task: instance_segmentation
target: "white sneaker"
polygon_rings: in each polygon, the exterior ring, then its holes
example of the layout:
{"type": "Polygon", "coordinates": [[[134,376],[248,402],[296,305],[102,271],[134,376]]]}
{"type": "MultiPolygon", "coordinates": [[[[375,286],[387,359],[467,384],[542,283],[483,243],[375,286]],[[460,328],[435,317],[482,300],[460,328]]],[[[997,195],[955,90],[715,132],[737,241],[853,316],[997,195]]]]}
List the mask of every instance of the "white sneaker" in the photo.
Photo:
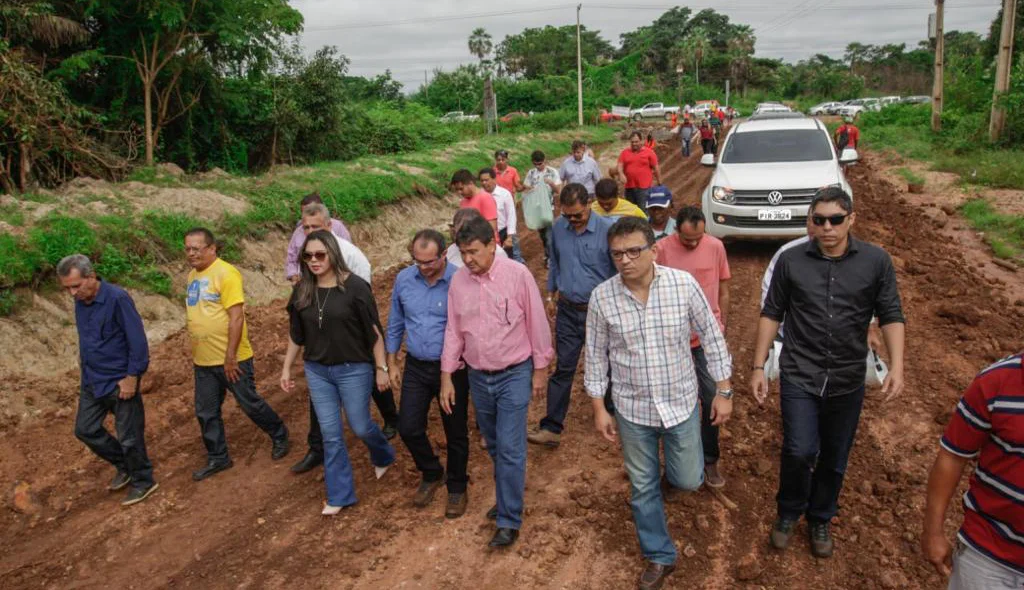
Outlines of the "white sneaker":
{"type": "Polygon", "coordinates": [[[376,479],[382,478],[385,473],[389,470],[390,466],[391,465],[383,467],[374,467],[376,479]]]}
{"type": "Polygon", "coordinates": [[[342,511],[343,507],[339,506],[333,506],[326,503],[321,513],[321,514],[325,516],[332,516],[336,515],[342,511]]]}

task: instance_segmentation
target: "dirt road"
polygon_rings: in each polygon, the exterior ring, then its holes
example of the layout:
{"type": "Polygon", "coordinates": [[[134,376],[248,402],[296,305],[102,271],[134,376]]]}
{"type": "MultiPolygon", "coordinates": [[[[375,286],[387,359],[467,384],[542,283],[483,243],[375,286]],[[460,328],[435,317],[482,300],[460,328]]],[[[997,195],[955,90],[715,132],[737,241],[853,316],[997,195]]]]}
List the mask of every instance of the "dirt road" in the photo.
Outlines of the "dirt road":
{"type": "MultiPolygon", "coordinates": [[[[235,468],[202,483],[192,483],[189,473],[203,462],[204,453],[192,409],[192,376],[183,333],[153,350],[154,393],[148,396],[148,444],[162,489],[147,502],[126,510],[105,489],[111,470],[72,437],[74,398],[67,396],[68,407],[6,432],[0,479],[6,502],[0,512],[0,588],[188,587],[215,588],[631,588],[641,565],[619,450],[593,433],[587,400],[577,385],[562,445],[557,451],[530,448],[523,537],[510,552],[494,554],[484,547],[493,527],[483,516],[494,500],[490,460],[473,444],[469,511],[461,520],[444,520],[441,493],[432,507],[417,511],[410,503],[419,475],[398,439],[399,463],[382,480],[374,480],[365,447],[349,436],[360,504],[330,520],[319,515],[324,487],[319,472],[294,477],[287,469],[304,451],[307,403],[304,394],[286,395],[275,386],[288,333],[282,304],[249,310],[259,387],[290,427],[296,447],[285,461],[271,462],[269,441],[231,402],[225,403],[225,420],[235,468]]],[[[670,529],[680,548],[680,564],[668,588],[936,588],[941,582],[921,560],[917,547],[924,483],[940,431],[960,391],[980,367],[1023,346],[1024,308],[1005,304],[1000,285],[990,283],[964,262],[960,245],[941,238],[918,207],[903,202],[868,163],[850,172],[859,211],[857,234],[889,249],[897,266],[908,323],[908,388],[903,398],[887,405],[869,394],[850,465],[836,525],[837,555],[831,560],[813,560],[801,535],[786,554],[771,552],[764,541],[772,521],[781,435],[777,397],[759,408],[750,397],[747,383],[761,275],[774,245],[729,245],[733,282],[728,337],[736,368],[736,414],[723,433],[723,471],[729,482],[725,492],[739,507],[730,511],[705,491],[669,499],[670,529]]],[[[675,143],[660,148],[665,176],[679,203],[694,202],[709,176],[694,156],[684,162],[675,143]]],[[[522,247],[539,281],[545,276],[536,235],[525,235],[522,247]]],[[[395,272],[375,278],[375,290],[383,313],[395,272]]],[[[429,428],[435,441],[444,440],[436,413],[429,428]]],[[[530,421],[540,418],[543,408],[535,402],[530,421]]]]}

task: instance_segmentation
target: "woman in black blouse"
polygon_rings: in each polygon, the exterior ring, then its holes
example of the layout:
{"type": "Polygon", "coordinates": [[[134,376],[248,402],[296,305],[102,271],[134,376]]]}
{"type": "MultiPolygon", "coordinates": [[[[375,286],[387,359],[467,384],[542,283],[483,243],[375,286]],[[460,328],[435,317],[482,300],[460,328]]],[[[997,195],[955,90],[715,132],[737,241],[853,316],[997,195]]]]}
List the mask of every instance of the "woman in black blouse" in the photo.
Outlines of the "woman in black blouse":
{"type": "Polygon", "coordinates": [[[371,417],[369,406],[371,388],[375,378],[378,389],[382,390],[390,386],[386,367],[384,343],[375,300],[369,285],[347,269],[334,235],[325,231],[316,231],[309,234],[303,246],[301,277],[294,289],[287,307],[290,319],[290,340],[280,380],[281,388],[290,392],[295,385],[291,377],[291,368],[302,347],[305,372],[311,396],[324,439],[327,502],[322,514],[335,515],[343,508],[356,503],[352,470],[344,440],[340,414],[343,408],[350,429],[368,446],[378,479],[396,459],[395,451],[371,417]]]}

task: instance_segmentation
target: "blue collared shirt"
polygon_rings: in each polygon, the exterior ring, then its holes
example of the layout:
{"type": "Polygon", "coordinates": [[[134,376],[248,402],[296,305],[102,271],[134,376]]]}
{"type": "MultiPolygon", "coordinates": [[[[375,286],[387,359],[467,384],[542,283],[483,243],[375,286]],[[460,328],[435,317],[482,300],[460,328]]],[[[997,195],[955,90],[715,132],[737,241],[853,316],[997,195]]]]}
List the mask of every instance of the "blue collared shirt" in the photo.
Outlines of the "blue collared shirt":
{"type": "Polygon", "coordinates": [[[582,160],[576,161],[572,155],[564,159],[559,171],[561,179],[566,183],[577,183],[582,184],[590,195],[595,194],[595,187],[597,182],[601,180],[602,176],[599,166],[595,160],[585,155],[582,160]]]}
{"type": "Polygon", "coordinates": [[[589,301],[592,290],[599,284],[616,274],[609,250],[607,236],[609,230],[614,221],[591,212],[589,220],[583,232],[578,234],[564,217],[556,220],[551,231],[551,239],[552,243],[547,286],[549,292],[557,291],[566,299],[573,303],[582,304],[589,301]]]}
{"type": "Polygon", "coordinates": [[[114,390],[120,380],[128,376],[141,376],[149,367],[149,350],[142,320],[129,294],[122,288],[107,282],[101,282],[96,296],[90,304],[75,300],[75,317],[79,340],[82,389],[91,392],[97,398],[105,396],[114,390]]]}
{"type": "Polygon", "coordinates": [[[448,294],[451,278],[459,268],[447,263],[445,272],[433,285],[429,285],[415,265],[404,269],[397,275],[393,289],[385,341],[386,351],[391,354],[397,353],[401,347],[403,338],[407,333],[406,345],[408,354],[422,361],[440,361],[442,352],[448,313],[448,294]]]}

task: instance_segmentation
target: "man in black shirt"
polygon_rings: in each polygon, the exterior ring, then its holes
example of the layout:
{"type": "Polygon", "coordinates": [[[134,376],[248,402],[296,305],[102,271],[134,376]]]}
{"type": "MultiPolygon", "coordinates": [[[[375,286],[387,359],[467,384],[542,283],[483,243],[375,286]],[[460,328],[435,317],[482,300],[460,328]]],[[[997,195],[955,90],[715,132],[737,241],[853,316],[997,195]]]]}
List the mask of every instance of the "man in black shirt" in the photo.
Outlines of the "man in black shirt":
{"type": "Polygon", "coordinates": [[[780,365],[781,404],[783,423],[783,440],[778,497],[778,516],[771,534],[772,546],[784,550],[802,513],[808,518],[812,552],[817,557],[830,557],[834,548],[828,525],[837,512],[839,494],[864,399],[868,328],[873,315],[877,316],[891,360],[890,371],[881,388],[887,402],[903,391],[904,320],[892,260],[883,249],[850,236],[850,230],[856,219],[851,198],[838,186],[819,190],[812,201],[808,221],[815,225],[814,238],[806,244],[788,249],[778,260],[759,322],[751,378],[754,395],[762,404],[768,393],[763,364],[783,318],[786,325],[780,365]]]}

